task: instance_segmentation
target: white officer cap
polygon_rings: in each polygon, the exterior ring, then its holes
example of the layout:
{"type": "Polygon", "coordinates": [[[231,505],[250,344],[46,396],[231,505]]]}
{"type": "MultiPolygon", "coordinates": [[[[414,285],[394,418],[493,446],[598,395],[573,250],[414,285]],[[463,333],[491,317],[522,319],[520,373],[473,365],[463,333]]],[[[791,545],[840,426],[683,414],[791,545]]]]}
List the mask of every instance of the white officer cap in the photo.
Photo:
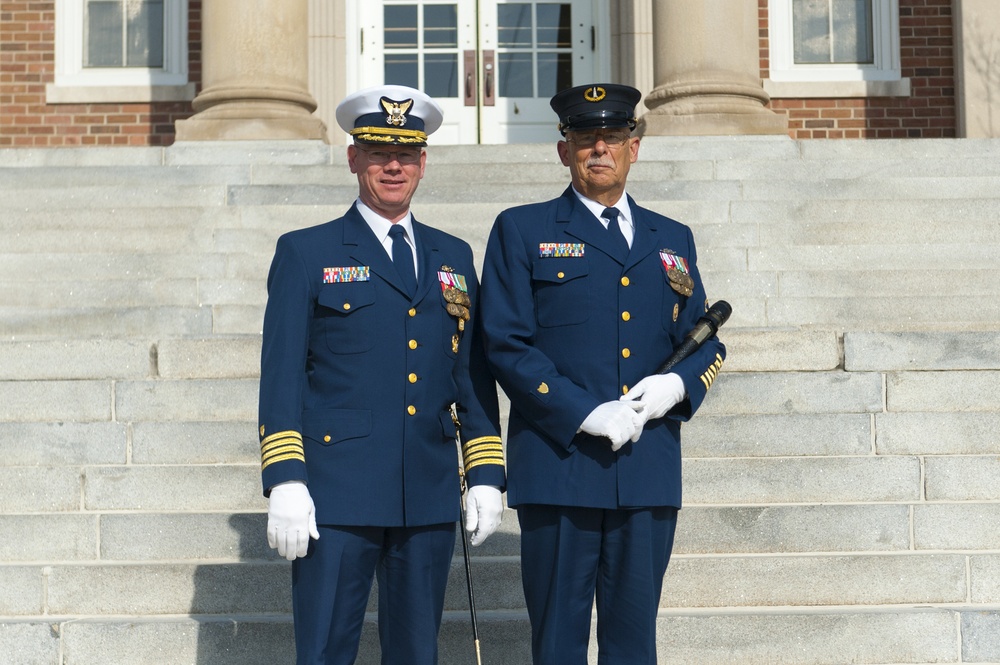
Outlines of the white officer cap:
{"type": "Polygon", "coordinates": [[[393,144],[419,146],[426,146],[428,136],[439,128],[443,120],[443,110],[431,97],[416,89],[398,85],[385,85],[364,89],[347,96],[337,107],[336,116],[339,126],[353,137],[356,142],[376,144],[393,144]]]}

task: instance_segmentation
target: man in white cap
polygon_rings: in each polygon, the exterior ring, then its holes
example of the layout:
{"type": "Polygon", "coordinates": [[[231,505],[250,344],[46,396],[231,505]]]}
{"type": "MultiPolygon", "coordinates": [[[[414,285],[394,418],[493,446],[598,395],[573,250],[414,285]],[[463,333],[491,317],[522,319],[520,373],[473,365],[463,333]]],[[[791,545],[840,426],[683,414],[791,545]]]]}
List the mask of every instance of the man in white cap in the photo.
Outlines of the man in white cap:
{"type": "Polygon", "coordinates": [[[269,499],[267,535],[270,546],[291,561],[297,665],[346,665],[355,661],[374,575],[379,581],[379,631],[383,664],[416,665],[437,663],[437,642],[461,501],[451,406],[454,402],[461,425],[463,462],[469,487],[466,498],[467,524],[473,544],[479,544],[499,526],[505,480],[495,382],[486,367],[476,322],[478,281],[468,243],[414,220],[408,207],[425,169],[427,137],[443,122],[441,108],[423,92],[403,86],[379,86],[349,95],[337,109],[338,124],[354,138],[347,150],[348,162],[359,183],[359,197],[344,216],[321,225],[288,233],[279,238],[268,278],[268,301],[264,319],[259,411],[263,491],[269,499]]]}

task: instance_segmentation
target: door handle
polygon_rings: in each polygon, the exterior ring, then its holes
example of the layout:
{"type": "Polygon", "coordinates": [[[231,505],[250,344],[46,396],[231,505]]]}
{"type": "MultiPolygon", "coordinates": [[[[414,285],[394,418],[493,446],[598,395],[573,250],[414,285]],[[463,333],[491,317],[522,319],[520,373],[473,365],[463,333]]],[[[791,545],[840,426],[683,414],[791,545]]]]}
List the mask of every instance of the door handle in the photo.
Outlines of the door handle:
{"type": "Polygon", "coordinates": [[[466,73],[465,79],[464,102],[465,106],[477,106],[476,73],[476,50],[464,50],[464,70],[466,73]]]}
{"type": "Polygon", "coordinates": [[[482,54],[483,62],[483,78],[484,82],[483,101],[483,106],[495,106],[495,92],[494,88],[495,70],[495,64],[494,60],[495,52],[492,50],[484,50],[482,54]]]}

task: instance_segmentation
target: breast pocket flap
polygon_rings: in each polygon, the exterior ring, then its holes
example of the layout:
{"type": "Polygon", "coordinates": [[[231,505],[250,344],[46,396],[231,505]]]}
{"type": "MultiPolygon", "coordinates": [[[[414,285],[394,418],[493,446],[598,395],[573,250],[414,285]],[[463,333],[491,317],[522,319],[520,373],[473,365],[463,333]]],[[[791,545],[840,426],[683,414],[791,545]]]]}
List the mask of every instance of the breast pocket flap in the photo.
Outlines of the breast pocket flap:
{"type": "Polygon", "coordinates": [[[321,306],[346,315],[375,303],[375,292],[374,285],[370,282],[355,282],[327,285],[320,290],[317,301],[321,306]]]}
{"type": "Polygon", "coordinates": [[[563,258],[551,259],[539,259],[533,266],[532,274],[533,280],[556,283],[564,283],[585,276],[589,273],[589,267],[585,258],[563,258]]]}

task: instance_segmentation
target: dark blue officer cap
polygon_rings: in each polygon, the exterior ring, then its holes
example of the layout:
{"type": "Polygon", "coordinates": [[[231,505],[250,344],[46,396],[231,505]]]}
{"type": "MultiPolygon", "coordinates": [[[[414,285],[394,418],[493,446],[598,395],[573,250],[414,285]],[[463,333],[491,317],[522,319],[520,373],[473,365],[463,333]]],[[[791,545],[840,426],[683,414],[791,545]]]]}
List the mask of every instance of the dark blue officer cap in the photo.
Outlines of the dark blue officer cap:
{"type": "Polygon", "coordinates": [[[601,83],[574,87],[557,93],[550,101],[550,105],[559,117],[559,130],[564,135],[569,131],[604,128],[612,128],[627,127],[632,130],[636,127],[635,108],[641,97],[641,93],[631,86],[601,83]]]}

